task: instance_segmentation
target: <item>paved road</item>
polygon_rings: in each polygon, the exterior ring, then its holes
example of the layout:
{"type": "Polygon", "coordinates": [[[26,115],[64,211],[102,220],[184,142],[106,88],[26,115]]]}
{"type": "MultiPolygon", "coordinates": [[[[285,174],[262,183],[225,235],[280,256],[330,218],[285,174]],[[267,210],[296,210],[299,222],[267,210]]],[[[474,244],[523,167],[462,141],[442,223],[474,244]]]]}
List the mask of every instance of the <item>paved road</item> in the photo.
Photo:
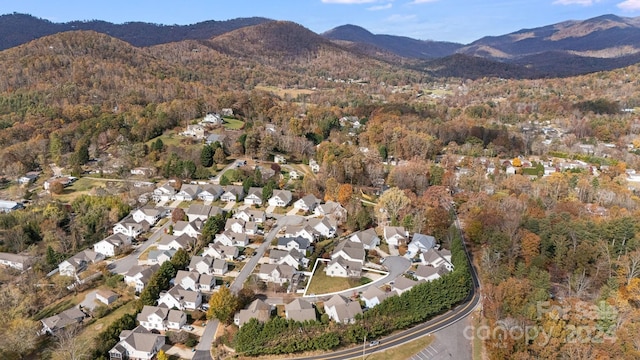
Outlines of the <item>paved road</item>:
{"type": "Polygon", "coordinates": [[[125,257],[117,260],[113,262],[110,266],[110,271],[115,274],[124,274],[133,266],[138,264],[138,257],[147,249],[161,238],[164,233],[164,230],[172,223],[170,219],[162,227],[158,228],[154,227],[149,231],[153,231],[153,233],[148,240],[141,244],[132,253],[125,257]]]}
{"type": "Polygon", "coordinates": [[[210,353],[211,349],[211,344],[213,343],[215,335],[219,325],[219,321],[217,319],[213,319],[208,321],[203,333],[200,339],[200,341],[196,347],[196,351],[193,356],[192,360],[212,360],[210,353]]]}

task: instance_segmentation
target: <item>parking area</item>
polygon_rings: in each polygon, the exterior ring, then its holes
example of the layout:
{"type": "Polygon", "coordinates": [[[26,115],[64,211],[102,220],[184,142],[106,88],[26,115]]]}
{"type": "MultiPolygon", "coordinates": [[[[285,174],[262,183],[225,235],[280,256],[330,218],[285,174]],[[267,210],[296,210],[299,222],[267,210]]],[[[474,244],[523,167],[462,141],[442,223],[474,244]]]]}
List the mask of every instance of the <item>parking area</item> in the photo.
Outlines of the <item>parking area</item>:
{"type": "Polygon", "coordinates": [[[446,346],[436,338],[430,345],[411,358],[411,360],[436,360],[451,359],[453,358],[450,352],[448,351],[446,346]]]}

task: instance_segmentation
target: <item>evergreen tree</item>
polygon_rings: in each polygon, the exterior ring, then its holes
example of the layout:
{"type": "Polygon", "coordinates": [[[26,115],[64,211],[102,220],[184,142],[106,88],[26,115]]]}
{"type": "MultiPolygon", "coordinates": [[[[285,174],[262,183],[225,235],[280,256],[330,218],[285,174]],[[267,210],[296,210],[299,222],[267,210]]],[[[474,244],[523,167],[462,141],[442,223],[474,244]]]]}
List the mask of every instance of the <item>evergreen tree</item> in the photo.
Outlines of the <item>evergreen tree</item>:
{"type": "Polygon", "coordinates": [[[213,164],[213,160],[214,152],[213,148],[209,145],[205,145],[202,149],[201,152],[200,161],[202,166],[207,167],[211,167],[213,164]]]}

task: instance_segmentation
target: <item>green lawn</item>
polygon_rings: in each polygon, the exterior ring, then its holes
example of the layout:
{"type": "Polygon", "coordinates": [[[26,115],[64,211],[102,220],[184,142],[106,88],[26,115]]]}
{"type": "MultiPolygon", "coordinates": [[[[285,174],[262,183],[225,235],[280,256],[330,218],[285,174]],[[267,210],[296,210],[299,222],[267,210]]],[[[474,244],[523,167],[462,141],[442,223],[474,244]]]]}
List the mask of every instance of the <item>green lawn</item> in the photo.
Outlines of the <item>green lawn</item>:
{"type": "Polygon", "coordinates": [[[243,121],[233,118],[228,117],[224,117],[224,122],[225,120],[224,127],[228,130],[239,130],[243,128],[245,124],[243,121]]]}
{"type": "Polygon", "coordinates": [[[69,202],[79,196],[83,194],[88,194],[90,190],[97,188],[104,188],[108,180],[104,180],[92,179],[82,177],[77,180],[72,184],[63,190],[62,194],[56,195],[52,195],[57,199],[63,202],[69,202]]]}
{"type": "Polygon", "coordinates": [[[322,294],[335,292],[345,290],[359,285],[359,283],[354,283],[354,281],[347,278],[335,277],[329,277],[324,273],[325,266],[324,262],[318,265],[318,266],[311,279],[311,282],[307,291],[308,294],[322,294]]]}
{"type": "Polygon", "coordinates": [[[55,315],[75,306],[79,302],[73,297],[69,297],[58,302],[44,308],[34,315],[34,320],[39,320],[55,315]]]}

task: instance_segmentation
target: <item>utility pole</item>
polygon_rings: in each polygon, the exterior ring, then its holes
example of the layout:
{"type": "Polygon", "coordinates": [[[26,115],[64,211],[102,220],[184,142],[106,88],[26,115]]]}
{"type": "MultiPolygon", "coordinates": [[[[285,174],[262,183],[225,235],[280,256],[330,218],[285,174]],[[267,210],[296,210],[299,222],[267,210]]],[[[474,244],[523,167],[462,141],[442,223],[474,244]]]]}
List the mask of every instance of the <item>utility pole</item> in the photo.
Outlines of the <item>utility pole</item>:
{"type": "Polygon", "coordinates": [[[365,356],[366,344],[366,332],[364,336],[363,346],[363,350],[362,359],[364,360],[365,356]]]}

